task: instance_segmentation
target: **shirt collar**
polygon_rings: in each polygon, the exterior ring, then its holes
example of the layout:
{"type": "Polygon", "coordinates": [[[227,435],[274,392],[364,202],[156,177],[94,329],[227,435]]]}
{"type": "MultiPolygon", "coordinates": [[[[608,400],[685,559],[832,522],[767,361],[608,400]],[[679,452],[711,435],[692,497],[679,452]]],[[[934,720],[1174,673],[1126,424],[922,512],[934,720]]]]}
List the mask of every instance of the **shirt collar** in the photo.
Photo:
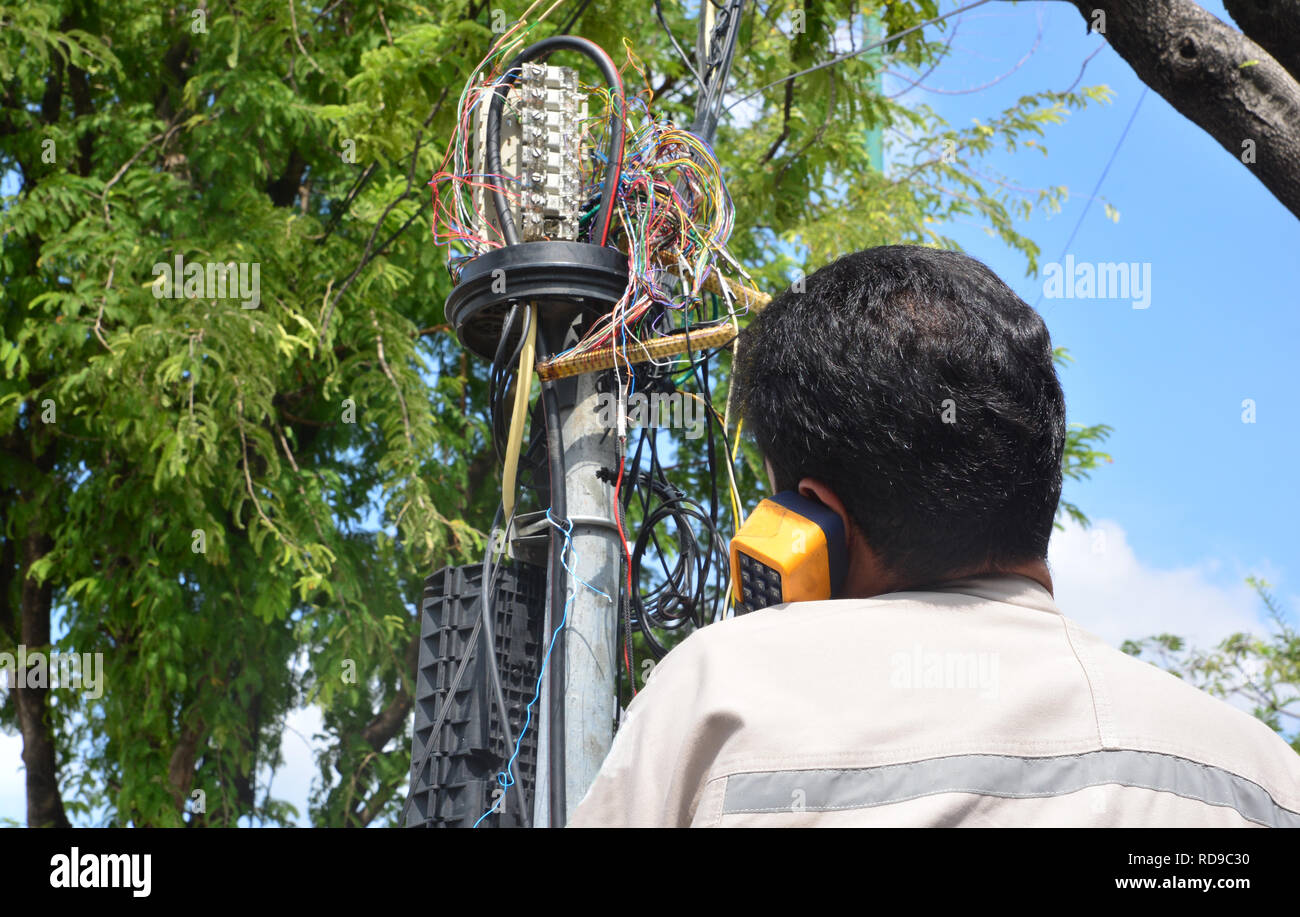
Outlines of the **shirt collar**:
{"type": "Polygon", "coordinates": [[[1050,592],[1038,582],[1018,574],[997,574],[971,577],[948,581],[939,584],[906,591],[917,591],[964,594],[998,602],[1020,606],[1056,614],[1061,614],[1050,592]]]}

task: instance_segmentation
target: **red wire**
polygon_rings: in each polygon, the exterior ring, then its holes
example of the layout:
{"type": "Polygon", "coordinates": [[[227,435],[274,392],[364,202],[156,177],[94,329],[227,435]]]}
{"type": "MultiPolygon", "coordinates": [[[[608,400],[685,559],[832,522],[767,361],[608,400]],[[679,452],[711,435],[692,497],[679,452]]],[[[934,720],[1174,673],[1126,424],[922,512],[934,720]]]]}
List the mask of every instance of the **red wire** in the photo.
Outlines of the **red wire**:
{"type": "MultiPolygon", "coordinates": [[[[602,52],[608,61],[616,79],[617,87],[618,110],[615,115],[622,120],[626,120],[626,102],[623,83],[620,72],[612,59],[602,48],[602,52]]],[[[614,181],[612,187],[616,196],[618,184],[620,179],[626,141],[626,136],[624,142],[617,151],[614,167],[614,181]]],[[[601,235],[601,245],[606,244],[613,215],[614,207],[610,206],[601,235]]]]}
{"type": "MultiPolygon", "coordinates": [[[[619,472],[614,494],[614,505],[617,528],[622,546],[627,569],[626,580],[627,593],[630,600],[632,584],[630,548],[623,528],[620,497],[625,468],[625,456],[620,454],[619,472]]],[[[608,54],[601,49],[615,75],[617,86],[617,110],[614,115],[622,121],[626,121],[626,102],[624,86],[620,71],[608,54]]],[[[633,695],[637,693],[630,652],[631,634],[625,632],[624,659],[633,695]]],[[[626,137],[624,143],[617,149],[614,165],[614,177],[612,188],[616,196],[621,175],[626,137]]],[[[606,215],[601,235],[601,244],[606,245],[615,207],[611,206],[606,215]]]]}
{"type": "MultiPolygon", "coordinates": [[[[625,456],[620,455],[620,460],[618,477],[614,493],[614,505],[616,525],[626,560],[626,588],[630,599],[632,585],[630,555],[630,548],[626,538],[622,524],[622,514],[619,509],[621,486],[624,475],[625,463],[625,456]]],[[[634,697],[637,691],[630,654],[631,635],[627,628],[625,623],[624,660],[634,697]]]]}

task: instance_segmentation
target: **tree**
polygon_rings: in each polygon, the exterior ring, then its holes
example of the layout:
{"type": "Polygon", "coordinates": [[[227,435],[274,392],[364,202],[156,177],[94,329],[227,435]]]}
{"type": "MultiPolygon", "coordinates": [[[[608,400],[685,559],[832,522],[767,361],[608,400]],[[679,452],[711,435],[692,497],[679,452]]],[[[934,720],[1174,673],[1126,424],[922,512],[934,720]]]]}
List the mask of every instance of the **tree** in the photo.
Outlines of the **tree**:
{"type": "Polygon", "coordinates": [[[1270,624],[1270,632],[1264,637],[1242,633],[1231,634],[1210,651],[1190,648],[1183,638],[1168,633],[1123,643],[1123,651],[1137,657],[1151,655],[1155,664],[1201,689],[1226,700],[1241,700],[1251,705],[1253,714],[1289,741],[1292,748],[1300,754],[1300,633],[1287,620],[1275,598],[1269,591],[1270,583],[1251,576],[1246,581],[1258,594],[1265,607],[1270,624]]]}
{"type": "MultiPolygon", "coordinates": [[[[485,369],[465,356],[445,323],[446,253],[429,241],[425,187],[453,133],[456,94],[495,35],[486,1],[301,4],[282,0],[159,8],[142,0],[33,0],[0,8],[0,171],[4,184],[0,261],[4,306],[0,339],[0,649],[104,654],[103,696],[65,685],[15,688],[0,705],[0,724],[23,735],[30,824],[220,825],[291,822],[294,813],[267,792],[263,774],[279,765],[286,712],[305,702],[322,707],[326,741],[311,815],[316,824],[361,826],[393,819],[405,786],[420,580],[434,568],[479,556],[500,486],[485,418],[485,369]]],[[[904,241],[951,245],[938,228],[954,218],[976,219],[1035,268],[1038,249],[1015,225],[1036,207],[1055,208],[1064,189],[1010,190],[977,168],[993,148],[1039,143],[1047,127],[1106,91],[1042,92],[972,128],[954,129],[923,108],[907,108],[870,90],[875,60],[856,58],[758,95],[755,117],[724,122],[717,144],[740,216],[733,249],[764,286],[785,285],[801,252],[812,264],[864,245],[904,241]],[[888,175],[870,168],[864,136],[875,126],[890,131],[902,165],[888,175]]],[[[645,75],[625,69],[631,92],[651,88],[664,111],[685,120],[695,89],[650,10],[599,0],[572,3],[534,30],[540,38],[566,24],[613,50],[628,36],[645,75]]],[[[783,5],[753,6],[742,31],[738,85],[754,89],[835,52],[837,28],[862,23],[852,2],[814,2],[797,31],[783,5]]],[[[917,32],[894,43],[883,60],[925,66],[940,49],[917,32]]],[[[896,33],[933,14],[929,0],[887,4],[885,25],[896,33]]],[[[1075,463],[1096,463],[1087,430],[1070,444],[1075,463]]],[[[739,482],[747,499],[757,494],[757,467],[742,463],[739,482]]],[[[704,488],[695,470],[683,469],[682,488],[704,488]]],[[[685,19],[674,9],[668,21],[686,35],[685,19]]]]}
{"type": "Polygon", "coordinates": [[[1300,40],[1300,1],[1225,0],[1224,7],[1242,31],[1235,30],[1191,0],[1069,0],[1081,13],[1090,30],[1099,31],[1142,81],[1191,121],[1201,127],[1255,175],[1282,205],[1300,218],[1300,40]]]}

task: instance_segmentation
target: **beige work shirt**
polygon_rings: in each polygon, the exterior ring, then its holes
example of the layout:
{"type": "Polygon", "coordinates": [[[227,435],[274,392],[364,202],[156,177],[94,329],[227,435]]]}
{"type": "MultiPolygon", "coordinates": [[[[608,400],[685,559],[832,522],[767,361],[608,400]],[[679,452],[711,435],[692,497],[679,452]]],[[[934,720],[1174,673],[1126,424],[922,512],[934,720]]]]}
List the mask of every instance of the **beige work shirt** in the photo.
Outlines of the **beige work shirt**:
{"type": "Polygon", "coordinates": [[[599,775],[570,820],[574,826],[1300,826],[1300,756],[1265,724],[1146,662],[1124,655],[1061,614],[1046,588],[1021,576],[992,576],[861,600],[836,600],[776,606],[703,628],[669,652],[629,708],[599,775]]]}

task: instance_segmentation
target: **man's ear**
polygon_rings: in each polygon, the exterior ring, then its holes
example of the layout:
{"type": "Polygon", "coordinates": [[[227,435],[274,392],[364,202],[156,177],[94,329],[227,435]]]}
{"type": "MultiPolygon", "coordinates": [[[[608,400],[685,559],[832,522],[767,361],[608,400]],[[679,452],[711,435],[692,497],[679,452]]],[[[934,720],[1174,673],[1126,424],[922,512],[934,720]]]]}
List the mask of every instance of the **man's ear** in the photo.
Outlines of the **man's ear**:
{"type": "Polygon", "coordinates": [[[801,496],[820,502],[839,516],[844,526],[849,567],[841,591],[841,598],[868,598],[896,590],[903,585],[886,570],[870,545],[861,529],[854,523],[840,498],[824,483],[814,478],[805,477],[798,482],[797,489],[801,496]]]}
{"type": "Polygon", "coordinates": [[[805,498],[815,500],[835,512],[841,519],[848,544],[850,555],[857,535],[856,528],[843,503],[835,493],[824,483],[814,478],[806,477],[799,481],[797,488],[798,493],[805,498]]]}

